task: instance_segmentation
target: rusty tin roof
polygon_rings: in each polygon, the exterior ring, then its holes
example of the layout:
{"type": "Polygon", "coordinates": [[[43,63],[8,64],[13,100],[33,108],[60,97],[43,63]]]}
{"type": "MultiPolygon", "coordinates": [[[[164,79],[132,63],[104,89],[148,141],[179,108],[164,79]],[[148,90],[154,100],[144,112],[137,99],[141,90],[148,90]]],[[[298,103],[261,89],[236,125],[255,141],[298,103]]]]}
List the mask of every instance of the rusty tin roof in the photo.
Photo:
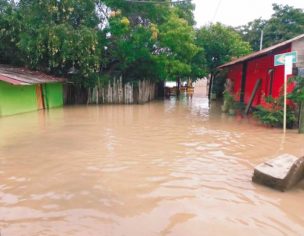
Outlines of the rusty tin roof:
{"type": "Polygon", "coordinates": [[[48,75],[44,73],[36,71],[32,71],[28,69],[24,68],[20,68],[14,67],[7,65],[0,65],[0,81],[3,81],[10,84],[17,85],[26,85],[41,84],[50,83],[63,82],[66,80],[65,79],[48,75]]]}
{"type": "Polygon", "coordinates": [[[302,34],[298,36],[286,41],[280,43],[264,49],[250,54],[239,58],[237,59],[224,64],[218,67],[220,69],[239,63],[246,61],[247,61],[256,57],[262,56],[273,51],[274,50],[287,45],[293,42],[301,39],[304,38],[304,34],[302,34]]]}

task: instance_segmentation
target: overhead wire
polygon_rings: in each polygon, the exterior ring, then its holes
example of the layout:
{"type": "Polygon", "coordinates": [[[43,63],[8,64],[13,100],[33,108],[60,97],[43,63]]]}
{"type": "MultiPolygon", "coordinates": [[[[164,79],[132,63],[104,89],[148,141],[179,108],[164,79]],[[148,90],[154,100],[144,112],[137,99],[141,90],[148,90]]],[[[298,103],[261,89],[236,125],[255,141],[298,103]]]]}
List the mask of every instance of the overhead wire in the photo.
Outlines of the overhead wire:
{"type": "Polygon", "coordinates": [[[175,4],[187,2],[190,0],[186,0],[172,1],[157,1],[153,0],[155,1],[143,0],[125,0],[125,2],[134,3],[142,3],[146,4],[144,3],[153,4],[175,4]]]}
{"type": "Polygon", "coordinates": [[[212,22],[216,21],[215,20],[221,5],[222,1],[223,0],[219,0],[216,8],[214,14],[212,22]]]}

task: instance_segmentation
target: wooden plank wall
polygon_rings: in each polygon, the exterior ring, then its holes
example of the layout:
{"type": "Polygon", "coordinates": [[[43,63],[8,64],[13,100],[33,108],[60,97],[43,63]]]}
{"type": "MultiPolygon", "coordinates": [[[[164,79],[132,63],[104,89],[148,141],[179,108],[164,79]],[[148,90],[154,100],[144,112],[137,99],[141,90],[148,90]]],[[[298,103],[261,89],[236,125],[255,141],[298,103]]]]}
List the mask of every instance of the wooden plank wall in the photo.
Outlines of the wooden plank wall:
{"type": "Polygon", "coordinates": [[[156,98],[156,86],[154,82],[147,80],[138,81],[138,83],[136,86],[132,83],[123,84],[122,77],[117,79],[113,79],[113,82],[108,84],[107,86],[102,86],[98,85],[93,88],[88,89],[88,99],[87,103],[90,104],[138,104],[145,103],[152,100],[156,98]]]}

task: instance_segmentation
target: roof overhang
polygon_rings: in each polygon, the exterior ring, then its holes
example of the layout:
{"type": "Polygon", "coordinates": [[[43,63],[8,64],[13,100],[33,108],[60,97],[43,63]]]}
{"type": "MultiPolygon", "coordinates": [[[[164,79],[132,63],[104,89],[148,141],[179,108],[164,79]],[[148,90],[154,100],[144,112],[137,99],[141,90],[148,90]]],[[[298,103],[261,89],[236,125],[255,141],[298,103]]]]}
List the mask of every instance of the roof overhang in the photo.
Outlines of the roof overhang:
{"type": "Polygon", "coordinates": [[[14,85],[28,85],[39,84],[54,83],[63,82],[67,81],[63,78],[56,77],[40,72],[36,71],[32,71],[28,69],[24,68],[19,68],[6,65],[0,65],[0,81],[1,81],[14,85]]]}
{"type": "Polygon", "coordinates": [[[239,58],[230,62],[224,64],[218,67],[218,69],[223,69],[226,67],[228,67],[236,64],[245,62],[246,61],[266,55],[280,48],[286,47],[287,46],[293,42],[301,39],[304,38],[304,34],[303,34],[296,37],[278,44],[272,46],[256,52],[250,54],[239,58]]]}

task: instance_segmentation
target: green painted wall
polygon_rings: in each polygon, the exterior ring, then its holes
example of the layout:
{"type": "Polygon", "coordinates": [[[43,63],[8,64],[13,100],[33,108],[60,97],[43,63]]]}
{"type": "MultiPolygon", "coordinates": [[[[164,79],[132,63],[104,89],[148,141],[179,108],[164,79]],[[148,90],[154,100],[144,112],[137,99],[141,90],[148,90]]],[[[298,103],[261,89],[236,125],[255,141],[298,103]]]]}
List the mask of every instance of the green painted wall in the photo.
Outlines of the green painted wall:
{"type": "Polygon", "coordinates": [[[45,104],[46,108],[50,108],[59,107],[63,106],[63,85],[60,83],[53,83],[51,84],[44,84],[43,87],[43,92],[45,104]]]}
{"type": "Polygon", "coordinates": [[[37,110],[36,88],[35,85],[23,86],[19,86],[11,85],[7,83],[0,81],[0,116],[14,115],[14,114],[32,111],[37,110]]]}
{"type": "MultiPolygon", "coordinates": [[[[27,112],[34,111],[38,109],[36,90],[36,85],[19,86],[13,85],[0,81],[0,117],[3,116],[13,115],[15,114],[27,112]]],[[[51,108],[63,106],[63,85],[60,83],[56,83],[52,84],[43,84],[43,92],[44,100],[46,108],[51,108]]]]}

